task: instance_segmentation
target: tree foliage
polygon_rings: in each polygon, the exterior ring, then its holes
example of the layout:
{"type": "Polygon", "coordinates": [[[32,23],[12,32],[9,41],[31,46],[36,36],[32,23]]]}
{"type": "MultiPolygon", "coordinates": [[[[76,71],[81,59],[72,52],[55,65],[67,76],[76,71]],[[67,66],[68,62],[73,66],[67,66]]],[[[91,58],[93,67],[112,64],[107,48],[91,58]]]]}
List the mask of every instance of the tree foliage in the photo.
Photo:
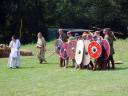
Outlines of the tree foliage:
{"type": "Polygon", "coordinates": [[[105,27],[110,27],[114,30],[116,31],[120,31],[125,34],[127,33],[128,23],[128,1],[126,0],[1,0],[0,3],[0,41],[7,41],[9,40],[11,35],[15,34],[22,38],[21,39],[22,41],[29,42],[33,41],[36,36],[37,31],[38,33],[40,30],[47,39],[47,28],[50,27],[56,27],[85,28],[90,28],[90,26],[105,27]]]}

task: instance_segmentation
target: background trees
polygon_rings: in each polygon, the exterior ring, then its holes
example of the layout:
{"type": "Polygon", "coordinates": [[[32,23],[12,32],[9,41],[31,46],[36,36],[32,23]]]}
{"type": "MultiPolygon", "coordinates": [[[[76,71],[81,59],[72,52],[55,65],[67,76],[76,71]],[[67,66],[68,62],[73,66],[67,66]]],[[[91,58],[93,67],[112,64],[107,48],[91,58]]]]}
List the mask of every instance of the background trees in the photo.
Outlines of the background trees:
{"type": "Polygon", "coordinates": [[[0,40],[3,41],[9,41],[11,36],[12,35],[14,34],[20,37],[22,39],[20,40],[26,43],[31,42],[32,42],[36,36],[36,33],[40,31],[42,32],[45,37],[46,37],[47,28],[46,25],[44,17],[43,10],[42,6],[43,6],[42,2],[38,0],[8,0],[4,0],[0,2],[0,11],[2,15],[0,17],[0,32],[1,36],[0,40]]]}
{"type": "Polygon", "coordinates": [[[126,0],[1,0],[0,3],[0,41],[7,41],[9,40],[11,35],[14,34],[18,35],[21,39],[23,41],[28,42],[32,42],[36,36],[37,31],[38,33],[40,30],[47,39],[47,28],[50,27],[58,27],[79,28],[90,28],[90,26],[105,27],[110,27],[114,30],[116,31],[120,31],[124,34],[126,35],[128,30],[128,1],[126,0]]]}

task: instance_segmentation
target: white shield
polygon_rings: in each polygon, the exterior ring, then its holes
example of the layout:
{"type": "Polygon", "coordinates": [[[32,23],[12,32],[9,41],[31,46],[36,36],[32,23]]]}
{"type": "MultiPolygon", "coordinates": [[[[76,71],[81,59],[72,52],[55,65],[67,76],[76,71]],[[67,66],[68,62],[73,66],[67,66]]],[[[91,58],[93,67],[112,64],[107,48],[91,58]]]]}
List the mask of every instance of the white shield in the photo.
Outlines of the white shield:
{"type": "Polygon", "coordinates": [[[84,44],[83,40],[78,40],[77,42],[75,56],[75,60],[78,65],[80,65],[82,63],[83,55],[84,44]]]}

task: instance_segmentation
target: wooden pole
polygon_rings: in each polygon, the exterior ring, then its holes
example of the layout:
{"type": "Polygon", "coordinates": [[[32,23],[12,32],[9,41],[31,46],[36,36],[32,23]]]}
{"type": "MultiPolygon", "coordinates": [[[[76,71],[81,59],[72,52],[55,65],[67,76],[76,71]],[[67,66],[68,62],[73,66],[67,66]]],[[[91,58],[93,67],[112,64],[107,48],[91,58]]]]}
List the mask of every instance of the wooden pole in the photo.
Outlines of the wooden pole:
{"type": "Polygon", "coordinates": [[[22,17],[21,19],[20,30],[20,34],[19,38],[21,39],[22,35],[22,17]]]}

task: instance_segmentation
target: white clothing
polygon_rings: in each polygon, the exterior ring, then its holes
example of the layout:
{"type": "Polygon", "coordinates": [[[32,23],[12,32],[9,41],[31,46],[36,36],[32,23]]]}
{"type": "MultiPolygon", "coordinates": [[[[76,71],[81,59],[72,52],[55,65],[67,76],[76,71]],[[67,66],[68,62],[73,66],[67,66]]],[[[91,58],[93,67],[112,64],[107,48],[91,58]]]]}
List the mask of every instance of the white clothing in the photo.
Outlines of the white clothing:
{"type": "Polygon", "coordinates": [[[8,62],[8,67],[12,67],[13,68],[21,66],[20,65],[20,51],[19,50],[21,45],[19,39],[17,39],[16,42],[12,41],[11,41],[9,46],[11,49],[11,51],[8,62]]]}

